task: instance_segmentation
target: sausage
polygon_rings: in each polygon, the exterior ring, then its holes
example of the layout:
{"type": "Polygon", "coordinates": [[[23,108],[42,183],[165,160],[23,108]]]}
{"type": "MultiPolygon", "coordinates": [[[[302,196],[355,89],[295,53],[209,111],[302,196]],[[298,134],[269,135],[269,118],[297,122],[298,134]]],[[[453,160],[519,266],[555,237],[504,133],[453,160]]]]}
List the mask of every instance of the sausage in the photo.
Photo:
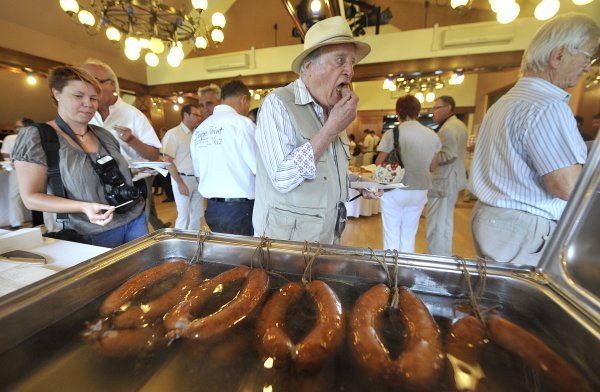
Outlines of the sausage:
{"type": "Polygon", "coordinates": [[[343,343],[345,330],[341,304],[335,292],[323,281],[316,280],[310,282],[304,287],[299,283],[288,283],[272,296],[261,314],[257,327],[257,333],[259,340],[259,350],[262,356],[273,358],[275,363],[293,360],[296,370],[303,372],[314,372],[320,369],[325,362],[333,357],[343,343]],[[290,306],[300,300],[305,289],[314,302],[317,315],[316,321],[309,333],[298,343],[294,344],[289,336],[285,331],[285,317],[290,306]]]}
{"type": "Polygon", "coordinates": [[[549,386],[561,391],[566,391],[575,389],[578,391],[591,391],[591,387],[585,378],[574,368],[570,365],[538,338],[515,324],[497,315],[493,315],[488,318],[487,325],[489,329],[490,339],[509,352],[519,357],[528,365],[538,370],[547,378],[549,386]]]}
{"type": "Polygon", "coordinates": [[[165,317],[165,324],[168,329],[173,331],[174,336],[187,338],[203,342],[211,342],[223,337],[226,333],[249,318],[259,308],[267,294],[268,284],[268,277],[265,271],[261,269],[250,270],[247,266],[240,266],[223,273],[214,278],[209,280],[190,292],[189,298],[172,309],[165,317]],[[195,318],[194,314],[200,311],[202,307],[208,300],[215,290],[219,290],[219,286],[246,278],[244,285],[236,297],[221,307],[218,311],[201,318],[195,318]]]}
{"type": "Polygon", "coordinates": [[[183,300],[188,292],[200,283],[201,275],[201,266],[198,264],[191,264],[183,273],[180,280],[173,288],[158,298],[146,304],[142,304],[135,306],[131,306],[121,313],[115,313],[111,321],[116,328],[131,328],[158,321],[174,306],[183,300]]]}
{"type": "Polygon", "coordinates": [[[211,297],[215,291],[222,289],[222,285],[232,283],[246,278],[250,270],[247,266],[242,265],[226,271],[209,280],[204,281],[197,287],[192,289],[185,300],[176,305],[165,315],[164,320],[165,326],[168,330],[173,331],[175,336],[178,337],[183,329],[187,328],[192,321],[196,318],[194,314],[199,312],[201,309],[211,297]]]}
{"type": "Polygon", "coordinates": [[[298,302],[304,293],[304,288],[302,284],[297,282],[290,282],[281,287],[278,292],[272,295],[265,305],[258,319],[256,328],[258,340],[258,350],[260,355],[265,358],[273,358],[275,367],[281,363],[286,363],[291,360],[294,349],[294,344],[289,336],[285,331],[285,320],[288,308],[298,302]]]}
{"type": "Polygon", "coordinates": [[[406,288],[401,288],[399,294],[399,310],[406,333],[404,349],[395,361],[390,358],[389,353],[379,337],[381,320],[388,305],[390,297],[390,291],[384,284],[378,284],[362,295],[358,300],[352,313],[349,329],[349,340],[351,352],[361,368],[373,379],[382,379],[389,385],[395,387],[402,387],[409,390],[425,390],[430,389],[437,383],[443,369],[442,363],[443,355],[438,327],[422,301],[406,288]]]}
{"type": "Polygon", "coordinates": [[[266,296],[268,288],[268,277],[266,272],[262,269],[253,269],[248,274],[243,287],[236,297],[217,311],[205,317],[193,320],[182,332],[182,336],[186,338],[193,339],[200,342],[209,342],[217,340],[232,329],[247,320],[251,314],[258,310],[266,296]]]}
{"type": "Polygon", "coordinates": [[[168,340],[166,337],[166,331],[162,323],[154,325],[141,327],[133,329],[112,329],[107,327],[108,324],[105,319],[89,325],[82,335],[85,341],[90,344],[95,351],[103,356],[112,357],[127,357],[147,354],[152,351],[167,346],[168,340]]]}
{"type": "Polygon", "coordinates": [[[134,276],[114,291],[105,299],[100,307],[100,312],[101,316],[108,316],[113,313],[126,310],[129,306],[130,302],[143,293],[146,288],[159,282],[170,278],[175,275],[181,275],[188,265],[186,261],[181,259],[176,261],[164,263],[144,271],[134,276]]]}
{"type": "Polygon", "coordinates": [[[455,391],[486,391],[490,389],[485,380],[485,375],[481,366],[482,362],[483,351],[487,342],[485,328],[482,322],[478,319],[472,316],[467,316],[455,322],[450,329],[445,340],[446,361],[449,384],[455,391]]]}

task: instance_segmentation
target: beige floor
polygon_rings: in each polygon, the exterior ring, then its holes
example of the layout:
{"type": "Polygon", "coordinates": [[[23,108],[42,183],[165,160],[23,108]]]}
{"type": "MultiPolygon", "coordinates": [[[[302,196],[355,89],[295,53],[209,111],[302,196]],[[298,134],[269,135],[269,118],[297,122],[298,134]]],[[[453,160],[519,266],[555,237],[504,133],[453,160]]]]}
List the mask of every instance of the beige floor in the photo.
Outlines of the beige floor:
{"type": "MultiPolygon", "coordinates": [[[[377,214],[369,217],[350,218],[343,235],[342,240],[342,245],[360,247],[370,247],[374,249],[381,249],[383,245],[381,214],[377,214]]],[[[455,210],[455,221],[453,241],[453,253],[466,258],[472,258],[476,256],[471,236],[470,227],[470,221],[471,211],[474,203],[464,203],[459,195],[459,201],[455,210]]],[[[168,221],[174,224],[177,214],[174,202],[168,203],[163,202],[165,195],[160,196],[155,196],[155,203],[159,217],[166,222],[168,221]]],[[[425,253],[426,247],[425,222],[424,215],[421,218],[416,241],[416,253],[425,253]]]]}

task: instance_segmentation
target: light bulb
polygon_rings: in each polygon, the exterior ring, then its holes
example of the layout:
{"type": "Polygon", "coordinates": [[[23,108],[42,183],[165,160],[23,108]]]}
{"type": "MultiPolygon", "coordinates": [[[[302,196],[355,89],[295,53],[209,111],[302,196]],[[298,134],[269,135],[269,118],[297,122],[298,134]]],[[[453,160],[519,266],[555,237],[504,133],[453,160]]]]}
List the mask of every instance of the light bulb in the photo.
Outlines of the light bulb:
{"type": "Polygon", "coordinates": [[[254,96],[254,99],[258,101],[258,99],[259,101],[261,97],[260,94],[256,93],[254,96]]]}
{"type": "Polygon", "coordinates": [[[595,0],[572,0],[575,5],[585,5],[590,3],[595,0]]]}
{"type": "Polygon", "coordinates": [[[170,66],[174,67],[178,67],[180,65],[181,61],[181,59],[175,54],[171,51],[167,56],[167,62],[170,66]]]}
{"type": "Polygon", "coordinates": [[[64,12],[70,13],[74,14],[79,12],[79,6],[76,0],[60,0],[60,6],[64,12]]]}
{"type": "Polygon", "coordinates": [[[124,50],[125,56],[130,60],[135,61],[139,59],[140,55],[141,54],[139,48],[137,51],[135,48],[131,47],[126,47],[124,50]]]}
{"type": "Polygon", "coordinates": [[[206,38],[202,36],[197,36],[199,37],[195,37],[195,44],[196,48],[200,49],[204,49],[207,47],[208,43],[207,39],[206,38]]]}
{"type": "Polygon", "coordinates": [[[225,17],[222,13],[218,12],[216,12],[211,16],[212,25],[216,27],[223,28],[225,27],[226,21],[225,17]]]}
{"type": "Polygon", "coordinates": [[[30,74],[28,74],[28,76],[26,78],[26,83],[33,86],[37,84],[37,80],[34,75],[30,74]]]}
{"type": "Polygon", "coordinates": [[[141,48],[146,49],[150,49],[151,47],[150,40],[149,40],[146,38],[140,38],[139,40],[141,48]]]}
{"type": "Polygon", "coordinates": [[[520,10],[520,6],[516,3],[511,3],[501,10],[497,15],[497,21],[502,24],[506,24],[510,23],[516,19],[519,14],[520,10]]]}
{"type": "Polygon", "coordinates": [[[176,102],[174,105],[173,103],[173,110],[175,111],[179,111],[179,106],[176,102]]]}
{"type": "Polygon", "coordinates": [[[194,9],[197,9],[202,11],[206,10],[207,6],[208,6],[207,1],[208,0],[192,0],[192,5],[194,9]]]}
{"type": "Polygon", "coordinates": [[[423,103],[425,98],[422,92],[418,92],[414,95],[420,103],[423,103]]]}
{"type": "Polygon", "coordinates": [[[138,51],[138,53],[141,49],[141,45],[138,39],[135,39],[137,38],[129,36],[125,41],[125,47],[126,49],[129,48],[133,51],[138,51]]]}
{"type": "Polygon", "coordinates": [[[185,56],[184,52],[183,51],[181,42],[177,42],[176,44],[171,47],[169,54],[170,56],[174,56],[176,58],[181,62],[185,56]]]}
{"type": "Polygon", "coordinates": [[[145,56],[145,58],[144,58],[147,65],[151,67],[155,67],[159,64],[159,60],[158,56],[154,53],[152,52],[148,52],[145,56]]]}
{"type": "Polygon", "coordinates": [[[78,18],[79,22],[85,26],[89,26],[90,27],[94,25],[95,23],[95,19],[94,15],[90,12],[86,10],[80,10],[78,14],[78,18]]]}
{"type": "Polygon", "coordinates": [[[469,1],[470,0],[451,0],[450,4],[453,9],[456,9],[460,7],[464,7],[468,5],[469,1]]]}
{"type": "Polygon", "coordinates": [[[434,101],[436,96],[434,92],[428,92],[425,96],[425,100],[430,103],[434,101]]]}
{"type": "Polygon", "coordinates": [[[312,0],[310,4],[311,11],[314,13],[318,13],[321,9],[321,4],[320,0],[312,0]]]}
{"type": "Polygon", "coordinates": [[[212,41],[218,44],[224,41],[224,35],[223,31],[218,28],[216,28],[211,31],[211,37],[212,41]]]}
{"type": "Polygon", "coordinates": [[[560,7],[560,3],[559,0],[542,0],[536,7],[534,11],[534,17],[538,20],[547,20],[553,17],[558,11],[560,7]]]}
{"type": "Polygon", "coordinates": [[[501,9],[504,2],[503,0],[489,0],[490,5],[491,9],[493,12],[498,13],[500,9],[501,9]]]}
{"type": "Polygon", "coordinates": [[[160,54],[164,52],[165,46],[163,42],[160,38],[154,37],[153,36],[150,40],[150,50],[156,54],[160,54]]]}
{"type": "Polygon", "coordinates": [[[177,102],[180,104],[183,104],[184,103],[184,99],[180,94],[177,98],[177,102]]]}
{"type": "Polygon", "coordinates": [[[121,34],[119,30],[114,27],[111,26],[107,28],[106,33],[107,38],[111,41],[116,42],[120,40],[121,38],[121,34]]]}

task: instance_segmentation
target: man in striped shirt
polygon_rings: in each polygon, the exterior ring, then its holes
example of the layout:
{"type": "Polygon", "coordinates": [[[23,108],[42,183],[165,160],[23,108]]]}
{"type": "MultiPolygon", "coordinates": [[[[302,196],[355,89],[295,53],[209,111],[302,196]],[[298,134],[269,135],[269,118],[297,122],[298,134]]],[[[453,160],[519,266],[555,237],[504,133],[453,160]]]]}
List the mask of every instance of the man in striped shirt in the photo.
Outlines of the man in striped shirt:
{"type": "Polygon", "coordinates": [[[471,188],[479,200],[472,213],[472,232],[478,256],[491,260],[521,264],[537,265],[547,242],[552,234],[578,179],[587,157],[587,148],[578,132],[573,114],[568,105],[570,95],[565,90],[576,85],[581,75],[589,70],[598,47],[600,29],[593,19],[585,15],[572,13],[556,17],[542,26],[538,31],[524,54],[521,69],[522,77],[512,89],[490,108],[482,123],[472,165],[471,188]]]}
{"type": "MultiPolygon", "coordinates": [[[[269,94],[261,106],[259,113],[255,140],[259,151],[257,162],[256,195],[253,219],[255,234],[272,238],[297,241],[318,241],[324,244],[338,243],[346,216],[344,204],[348,197],[349,140],[344,130],[356,117],[358,97],[350,88],[354,65],[370,52],[370,46],[355,39],[345,19],[338,16],[319,21],[309,29],[305,38],[304,49],[292,63],[292,70],[301,76],[296,81],[269,94]]],[[[364,196],[371,197],[376,194],[364,192],[364,196]]]]}

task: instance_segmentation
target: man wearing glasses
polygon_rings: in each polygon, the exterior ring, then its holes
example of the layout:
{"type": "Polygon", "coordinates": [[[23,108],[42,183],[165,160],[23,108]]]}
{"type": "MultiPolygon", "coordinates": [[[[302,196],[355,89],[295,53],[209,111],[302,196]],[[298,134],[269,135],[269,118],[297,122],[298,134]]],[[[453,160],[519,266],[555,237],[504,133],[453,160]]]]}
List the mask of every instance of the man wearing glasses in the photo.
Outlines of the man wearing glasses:
{"type": "Polygon", "coordinates": [[[435,100],[432,109],[433,121],[439,124],[438,135],[442,143],[442,148],[439,154],[439,161],[437,169],[432,173],[432,185],[428,193],[428,199],[426,219],[427,247],[427,253],[448,256],[452,255],[452,244],[454,213],[454,209],[459,192],[465,188],[467,183],[465,166],[464,162],[465,158],[467,139],[467,128],[454,114],[455,102],[451,96],[442,96],[435,100]]]}
{"type": "Polygon", "coordinates": [[[198,190],[198,180],[194,174],[193,165],[190,153],[190,145],[193,132],[202,120],[202,113],[199,104],[185,104],[181,110],[181,123],[167,132],[162,140],[164,161],[171,163],[167,168],[171,176],[172,187],[178,215],[174,228],[197,231],[200,227],[200,223],[203,213],[203,199],[198,190]]]}
{"type": "Polygon", "coordinates": [[[593,19],[583,14],[570,13],[553,18],[539,29],[524,54],[521,69],[522,77],[511,90],[490,108],[482,123],[472,165],[471,188],[479,199],[473,211],[471,228],[478,256],[495,261],[537,265],[575,186],[587,157],[587,148],[578,131],[573,114],[568,105],[570,95],[566,89],[576,86],[582,74],[589,71],[598,47],[600,29],[593,19]]]}

